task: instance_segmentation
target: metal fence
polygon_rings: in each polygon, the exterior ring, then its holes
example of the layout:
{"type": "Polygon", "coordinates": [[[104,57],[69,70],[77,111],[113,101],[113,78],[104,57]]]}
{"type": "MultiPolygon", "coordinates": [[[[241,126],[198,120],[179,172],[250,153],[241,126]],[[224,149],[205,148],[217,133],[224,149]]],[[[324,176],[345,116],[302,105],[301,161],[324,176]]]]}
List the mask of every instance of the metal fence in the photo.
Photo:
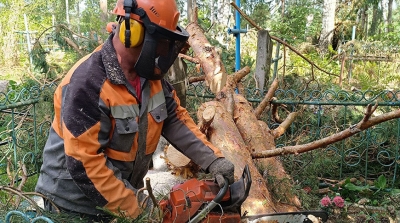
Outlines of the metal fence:
{"type": "Polygon", "coordinates": [[[51,110],[44,111],[43,109],[46,103],[52,104],[52,100],[53,86],[42,87],[34,86],[28,89],[26,88],[19,90],[11,90],[6,93],[0,91],[0,120],[1,124],[0,139],[0,166],[2,171],[0,175],[6,174],[3,167],[7,166],[11,171],[15,172],[24,165],[30,175],[34,174],[38,171],[40,159],[44,138],[46,138],[50,123],[49,121],[52,115],[51,110]],[[49,91],[48,96],[42,93],[49,91]]]}
{"type": "MultiPolygon", "coordinates": [[[[287,171],[296,176],[310,173],[306,170],[318,161],[316,175],[310,178],[328,178],[340,180],[347,178],[354,178],[361,179],[367,182],[376,180],[381,175],[385,176],[388,181],[388,188],[398,188],[400,184],[397,178],[399,161],[400,119],[395,119],[377,125],[342,141],[336,142],[326,147],[300,155],[290,155],[279,157],[284,160],[287,171]]],[[[283,117],[292,111],[300,111],[301,113],[292,124],[285,134],[276,140],[276,146],[280,147],[304,144],[335,134],[346,129],[362,120],[366,106],[377,101],[379,106],[373,115],[377,115],[400,108],[400,91],[383,91],[379,92],[371,91],[358,91],[354,92],[326,90],[328,91],[310,90],[299,92],[292,90],[279,89],[275,93],[275,98],[272,103],[281,105],[279,115],[283,117]]],[[[207,90],[202,83],[189,86],[187,100],[190,111],[196,111],[200,103],[213,99],[214,95],[207,90]]],[[[256,94],[256,89],[245,89],[245,95],[248,100],[255,108],[262,99],[263,95],[256,94]]],[[[279,125],[272,117],[269,111],[264,113],[262,118],[272,130],[279,125]]],[[[194,119],[196,113],[191,113],[194,119]]]]}
{"type": "Polygon", "coordinates": [[[50,85],[45,87],[34,86],[17,90],[11,90],[7,92],[0,92],[0,196],[0,222],[22,222],[51,221],[45,217],[39,216],[37,212],[33,210],[30,195],[24,194],[20,189],[31,191],[35,184],[33,176],[37,176],[40,167],[42,151],[48,132],[50,126],[52,115],[54,85],[50,85]],[[24,187],[30,184],[29,189],[24,187]]]}
{"type": "MultiPolygon", "coordinates": [[[[301,114],[283,136],[276,140],[276,147],[303,144],[320,139],[341,131],[358,122],[363,118],[365,106],[378,101],[379,106],[374,115],[378,115],[400,107],[400,91],[383,91],[379,92],[371,91],[359,92],[336,91],[330,90],[325,91],[311,90],[299,92],[292,90],[279,89],[275,93],[276,98],[271,102],[280,105],[279,114],[283,117],[291,111],[301,111],[301,114]]],[[[281,157],[284,162],[289,173],[306,173],[305,169],[318,159],[325,158],[318,165],[318,174],[309,177],[323,177],[335,179],[341,179],[355,177],[373,181],[380,175],[384,175],[392,188],[400,186],[397,176],[399,161],[400,119],[396,119],[375,126],[352,137],[335,143],[323,148],[297,156],[291,155],[281,157]]],[[[9,185],[7,166],[12,169],[15,176],[14,180],[17,185],[21,178],[17,172],[25,165],[29,176],[37,173],[41,160],[41,154],[53,116],[51,110],[45,110],[52,106],[52,97],[54,86],[49,86],[45,88],[34,87],[6,93],[0,93],[1,130],[0,161],[0,185],[9,185]]],[[[199,105],[214,98],[213,94],[207,89],[203,83],[190,84],[187,91],[187,107],[192,117],[196,119],[195,114],[199,105]]],[[[257,93],[256,89],[245,89],[244,95],[255,108],[265,95],[257,93]]],[[[266,111],[261,117],[272,129],[279,125],[274,121],[270,112],[266,111]]],[[[19,213],[9,212],[10,215],[19,213]]]]}

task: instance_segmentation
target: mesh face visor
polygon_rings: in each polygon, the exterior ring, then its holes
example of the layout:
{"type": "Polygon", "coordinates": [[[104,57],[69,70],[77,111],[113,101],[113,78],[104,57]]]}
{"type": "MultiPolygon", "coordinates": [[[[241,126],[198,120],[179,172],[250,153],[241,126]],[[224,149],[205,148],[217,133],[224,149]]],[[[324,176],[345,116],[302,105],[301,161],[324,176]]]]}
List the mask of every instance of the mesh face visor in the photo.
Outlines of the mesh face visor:
{"type": "MultiPolygon", "coordinates": [[[[150,21],[144,11],[144,15],[141,16],[145,29],[145,35],[142,50],[135,66],[135,69],[139,76],[152,80],[157,80],[162,79],[164,75],[173,64],[179,53],[184,46],[189,37],[189,35],[186,30],[179,26],[177,26],[176,31],[171,31],[155,24],[150,21]]],[[[140,15],[140,12],[134,14],[140,15]]],[[[142,9],[140,8],[136,10],[142,9]]]]}

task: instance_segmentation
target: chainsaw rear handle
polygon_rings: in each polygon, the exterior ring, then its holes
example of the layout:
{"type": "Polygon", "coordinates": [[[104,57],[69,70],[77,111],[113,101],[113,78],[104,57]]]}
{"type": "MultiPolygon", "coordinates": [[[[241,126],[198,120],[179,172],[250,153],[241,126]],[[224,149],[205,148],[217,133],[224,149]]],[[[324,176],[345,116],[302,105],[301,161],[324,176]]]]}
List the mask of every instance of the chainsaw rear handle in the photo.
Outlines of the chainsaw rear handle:
{"type": "Polygon", "coordinates": [[[197,223],[207,216],[207,215],[215,206],[221,202],[229,187],[228,180],[227,178],[224,178],[225,182],[224,186],[220,190],[214,199],[204,208],[192,219],[187,222],[189,223],[197,223]]]}

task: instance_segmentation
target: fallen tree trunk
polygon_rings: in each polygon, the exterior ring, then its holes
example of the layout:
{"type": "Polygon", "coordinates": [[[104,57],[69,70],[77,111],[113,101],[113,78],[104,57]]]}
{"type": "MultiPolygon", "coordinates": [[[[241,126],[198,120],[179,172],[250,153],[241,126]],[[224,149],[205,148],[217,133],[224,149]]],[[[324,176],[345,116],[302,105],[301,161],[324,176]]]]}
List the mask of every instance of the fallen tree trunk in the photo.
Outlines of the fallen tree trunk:
{"type": "MultiPolygon", "coordinates": [[[[271,131],[264,130],[253,112],[253,108],[243,96],[239,94],[234,94],[233,96],[235,108],[234,107],[233,119],[247,148],[251,154],[275,148],[274,136],[273,136],[271,131]]],[[[297,196],[294,195],[291,189],[292,187],[292,179],[286,172],[281,161],[275,158],[268,158],[264,159],[254,160],[253,163],[258,167],[257,169],[261,170],[268,175],[272,183],[271,185],[266,185],[270,192],[274,192],[273,200],[279,212],[298,211],[297,207],[301,207],[301,203],[297,196]],[[279,205],[280,202],[291,204],[292,205],[279,205]]],[[[218,99],[223,102],[223,103],[228,101],[224,99],[218,99]]],[[[226,107],[229,105],[225,104],[223,105],[226,107]]],[[[262,175],[266,178],[265,174],[262,175]]]]}
{"type": "MultiPolygon", "coordinates": [[[[227,76],[226,72],[219,55],[209,43],[202,30],[197,23],[192,23],[186,28],[190,35],[188,42],[192,48],[205,74],[205,79],[211,90],[219,96],[223,95],[224,100],[224,104],[216,102],[208,102],[202,105],[198,111],[198,117],[200,121],[200,129],[205,132],[209,140],[215,145],[220,148],[226,157],[234,163],[235,167],[235,176],[239,179],[246,163],[249,164],[253,180],[253,184],[250,191],[250,195],[242,206],[242,210],[246,211],[250,214],[256,214],[278,212],[297,211],[300,206],[300,202],[298,198],[292,194],[286,193],[283,200],[293,205],[284,205],[278,204],[272,199],[265,180],[262,176],[251,157],[251,153],[264,151],[268,144],[275,145],[273,136],[271,141],[265,141],[266,138],[261,135],[261,130],[256,134],[252,129],[260,129],[256,115],[260,116],[263,110],[269,103],[272,97],[273,93],[268,94],[268,97],[262,105],[254,115],[251,108],[246,107],[245,112],[239,112],[234,110],[244,110],[238,104],[237,96],[235,96],[234,89],[238,89],[240,80],[250,72],[250,67],[245,67],[234,74],[227,76]],[[215,117],[203,119],[203,113],[207,106],[213,106],[215,111],[215,117]],[[255,140],[249,144],[248,140],[250,135],[256,135],[259,140],[255,140]],[[236,126],[239,118],[239,125],[245,125],[247,121],[250,126],[242,126],[240,131],[236,126]],[[252,116],[251,121],[247,120],[246,110],[252,116]],[[262,146],[258,149],[256,149],[258,145],[262,146]]],[[[290,179],[279,160],[274,158],[263,161],[256,160],[260,165],[270,167],[269,175],[281,182],[285,182],[285,184],[278,185],[282,188],[292,188],[290,179]]],[[[278,83],[275,80],[271,92],[275,92],[278,83]]],[[[246,99],[242,98],[244,103],[248,103],[246,99]]]]}
{"type": "Polygon", "coordinates": [[[250,152],[245,148],[247,147],[230,115],[223,104],[217,101],[211,101],[203,104],[199,107],[197,115],[199,120],[203,120],[203,112],[211,105],[215,110],[214,116],[207,130],[206,134],[209,140],[220,149],[227,159],[228,159],[235,165],[235,178],[236,180],[240,178],[246,164],[248,163],[252,179],[252,184],[248,198],[245,201],[242,206],[242,211],[252,215],[264,213],[272,213],[277,212],[277,210],[269,192],[266,186],[266,182],[261,175],[252,160],[250,152]]]}
{"type": "Polygon", "coordinates": [[[188,41],[190,45],[195,53],[197,58],[201,61],[201,66],[205,74],[205,79],[207,84],[213,93],[217,93],[225,86],[227,75],[224,67],[219,55],[216,50],[215,47],[210,44],[207,39],[203,32],[202,28],[196,23],[190,23],[186,28],[190,35],[190,37],[188,41]]]}

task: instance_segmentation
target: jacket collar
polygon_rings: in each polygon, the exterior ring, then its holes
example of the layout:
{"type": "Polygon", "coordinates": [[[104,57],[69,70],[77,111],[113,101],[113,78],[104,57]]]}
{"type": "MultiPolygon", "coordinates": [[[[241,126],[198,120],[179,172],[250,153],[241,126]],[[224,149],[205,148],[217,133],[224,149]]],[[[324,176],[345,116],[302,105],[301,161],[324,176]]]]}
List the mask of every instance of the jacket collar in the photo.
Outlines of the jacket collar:
{"type": "Polygon", "coordinates": [[[124,74],[118,61],[116,52],[114,47],[112,43],[112,40],[115,34],[111,34],[103,45],[103,46],[100,52],[101,52],[102,59],[107,77],[113,84],[126,84],[126,79],[124,74]]]}

